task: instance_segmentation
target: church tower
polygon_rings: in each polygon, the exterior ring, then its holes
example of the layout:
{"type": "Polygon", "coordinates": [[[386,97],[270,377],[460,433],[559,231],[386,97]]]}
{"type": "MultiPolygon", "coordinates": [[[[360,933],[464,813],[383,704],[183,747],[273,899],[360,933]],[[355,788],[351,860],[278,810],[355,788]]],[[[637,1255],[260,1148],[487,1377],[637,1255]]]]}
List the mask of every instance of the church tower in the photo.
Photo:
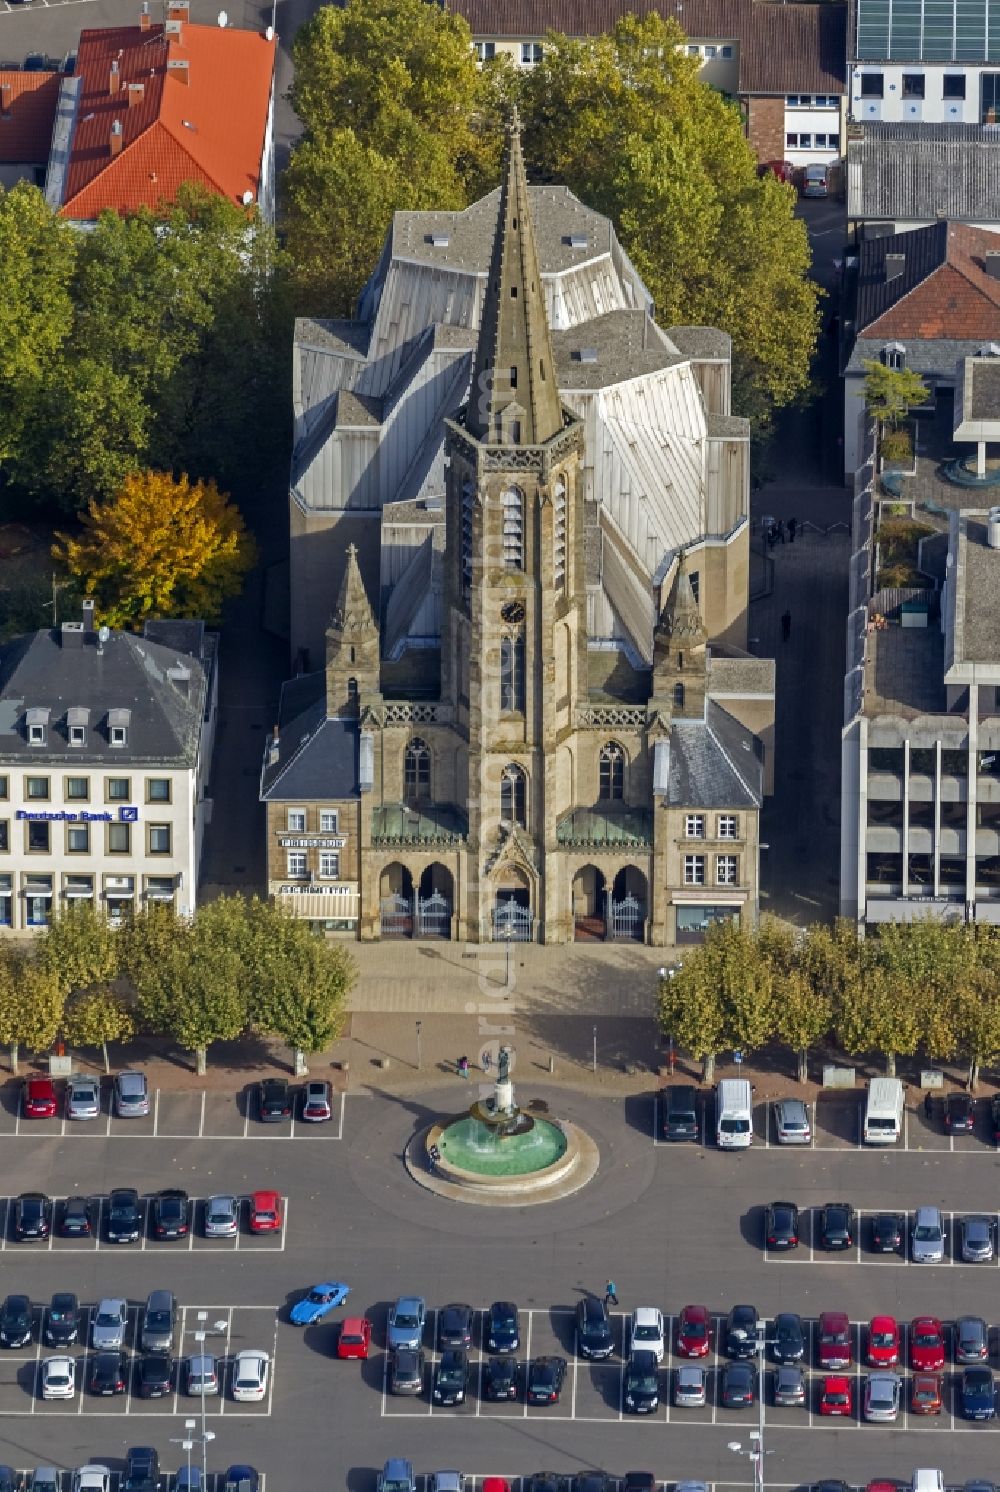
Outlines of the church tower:
{"type": "Polygon", "coordinates": [[[326,686],[327,712],[329,716],[358,715],[362,706],[380,702],[380,645],[378,625],[366,592],[359,568],[356,548],[352,543],[347,550],[347,563],[338,599],[326,633],[326,686]]]}
{"type": "Polygon", "coordinates": [[[489,939],[498,909],[515,906],[530,918],[533,930],[546,919],[546,903],[568,906],[568,898],[546,872],[546,852],[555,847],[557,816],[570,805],[569,768],[557,744],[573,727],[577,704],[586,698],[586,592],[583,543],[582,424],[560,401],[517,116],[514,110],[508,126],[496,225],[468,403],[446,430],[447,538],[441,693],[467,743],[470,885],[465,937],[489,939]]]}
{"type": "Polygon", "coordinates": [[[673,582],[654,632],[653,675],[653,698],[649,704],[667,718],[678,720],[703,719],[705,714],[708,663],[707,632],[692,586],[685,553],[681,551],[673,582]]]}

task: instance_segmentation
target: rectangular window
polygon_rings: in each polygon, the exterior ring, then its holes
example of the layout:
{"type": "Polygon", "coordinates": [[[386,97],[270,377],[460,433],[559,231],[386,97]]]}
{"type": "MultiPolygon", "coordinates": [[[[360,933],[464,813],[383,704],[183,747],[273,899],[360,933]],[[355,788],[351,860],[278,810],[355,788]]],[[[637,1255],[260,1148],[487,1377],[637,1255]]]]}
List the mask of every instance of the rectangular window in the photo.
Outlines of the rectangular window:
{"type": "Polygon", "coordinates": [[[172,846],[171,839],[171,827],[168,823],[158,825],[150,825],[148,830],[149,838],[149,854],[154,855],[163,855],[170,854],[172,846]]]}
{"type": "Polygon", "coordinates": [[[473,43],[475,51],[478,61],[483,62],[487,60],[493,60],[495,57],[495,43],[491,41],[479,41],[473,43]]]}
{"type": "Polygon", "coordinates": [[[715,58],[717,54],[717,49],[715,45],[707,44],[704,48],[704,55],[707,61],[715,58]]]}
{"type": "Polygon", "coordinates": [[[813,148],[812,143],[812,137],[811,133],[799,133],[799,149],[809,149],[813,148]]]}
{"type": "Polygon", "coordinates": [[[107,853],[112,854],[128,855],[131,851],[131,825],[127,823],[112,823],[107,826],[107,853]]]}
{"type": "Polygon", "coordinates": [[[0,800],[6,801],[9,796],[9,779],[5,774],[0,777],[0,800]]]}
{"type": "Polygon", "coordinates": [[[321,832],[335,834],[338,832],[338,823],[339,815],[337,810],[320,810],[320,828],[321,832]]]}
{"type": "Polygon", "coordinates": [[[798,147],[798,134],[790,132],[786,134],[786,147],[794,149],[798,147]]]}
{"type": "Polygon", "coordinates": [[[7,853],[10,849],[10,831],[9,820],[5,819],[0,820],[0,852],[7,853]]]}
{"type": "Polygon", "coordinates": [[[35,723],[28,724],[28,740],[30,745],[35,746],[44,746],[46,741],[46,728],[43,724],[35,723]]]}
{"type": "Polygon", "coordinates": [[[320,856],[320,874],[322,878],[334,880],[339,879],[339,851],[321,851],[320,856]]]}
{"type": "Polygon", "coordinates": [[[126,777],[111,777],[106,780],[106,801],[113,802],[128,801],[131,795],[130,779],[126,777]]]}
{"type": "Polygon", "coordinates": [[[706,857],[702,855],[684,855],[684,884],[690,886],[700,886],[705,884],[706,857]]]}
{"type": "Polygon", "coordinates": [[[689,56],[696,57],[700,57],[700,46],[693,44],[689,44],[687,48],[687,52],[689,56]]]}
{"type": "Polygon", "coordinates": [[[69,743],[71,747],[83,747],[86,743],[86,729],[83,725],[69,725],[68,732],[69,743]]]}
{"type": "Polygon", "coordinates": [[[720,815],[718,819],[718,838],[733,840],[738,839],[738,819],[736,815],[720,815]]]}
{"type": "Polygon", "coordinates": [[[537,42],[523,42],[521,45],[521,61],[522,65],[530,66],[538,63],[542,60],[543,52],[543,47],[541,43],[537,42]]]}
{"type": "Polygon", "coordinates": [[[716,855],[716,884],[722,886],[734,886],[738,884],[738,858],[733,855],[716,855]]]}
{"type": "Polygon", "coordinates": [[[306,831],[307,821],[306,809],[302,808],[289,808],[287,811],[287,828],[289,832],[301,833],[306,831]]]}
{"type": "Polygon", "coordinates": [[[704,815],[687,815],[685,819],[685,836],[688,838],[705,838],[705,819],[704,815]]]}
{"type": "Polygon", "coordinates": [[[13,907],[12,886],[12,875],[1,875],[0,880],[0,926],[12,926],[13,907]]]}
{"type": "Polygon", "coordinates": [[[89,778],[77,776],[64,778],[64,796],[66,801],[87,801],[89,797],[89,778]]]}
{"type": "Polygon", "coordinates": [[[36,776],[29,776],[26,781],[26,794],[28,799],[38,801],[48,800],[50,789],[50,781],[48,777],[36,776]]]}
{"type": "Polygon", "coordinates": [[[117,748],[121,748],[127,745],[127,728],[123,726],[118,725],[109,727],[109,737],[111,746],[117,748]]]}
{"type": "Polygon", "coordinates": [[[923,100],[925,94],[925,75],[921,73],[915,74],[904,74],[902,76],[902,98],[923,100]]]}
{"type": "Polygon", "coordinates": [[[52,894],[53,880],[52,875],[40,875],[33,873],[24,878],[23,884],[26,925],[30,927],[45,926],[51,921],[52,894]]]}
{"type": "Polygon", "coordinates": [[[146,802],[171,802],[171,780],[167,778],[147,778],[146,783],[146,802]]]}
{"type": "Polygon", "coordinates": [[[67,900],[80,901],[92,901],[94,897],[94,879],[92,875],[80,874],[68,874],[63,877],[63,895],[67,900]]]}
{"type": "Polygon", "coordinates": [[[865,98],[871,98],[882,99],[884,95],[884,81],[882,73],[866,72],[861,74],[860,83],[860,97],[865,98]]]}
{"type": "Polygon", "coordinates": [[[943,99],[964,100],[966,96],[966,79],[964,74],[946,74],[942,77],[942,95],[943,99]]]}
{"type": "Polygon", "coordinates": [[[47,822],[29,822],[27,826],[27,850],[31,853],[50,853],[50,833],[51,825],[47,822]]]}
{"type": "Polygon", "coordinates": [[[90,824],[68,824],[66,832],[66,847],[68,853],[78,854],[90,852],[90,824]]]}
{"type": "Polygon", "coordinates": [[[303,851],[288,851],[287,856],[287,878],[290,880],[307,879],[307,854],[303,851]]]}
{"type": "Polygon", "coordinates": [[[147,900],[158,901],[173,901],[175,890],[174,878],[170,876],[147,876],[145,880],[145,893],[147,900]]]}
{"type": "Polygon", "coordinates": [[[1000,73],[992,72],[983,72],[981,76],[981,122],[992,124],[1000,121],[1000,73]]]}
{"type": "Polygon", "coordinates": [[[733,57],[733,49],[731,45],[724,45],[719,48],[719,56],[724,59],[729,60],[733,57]]]}

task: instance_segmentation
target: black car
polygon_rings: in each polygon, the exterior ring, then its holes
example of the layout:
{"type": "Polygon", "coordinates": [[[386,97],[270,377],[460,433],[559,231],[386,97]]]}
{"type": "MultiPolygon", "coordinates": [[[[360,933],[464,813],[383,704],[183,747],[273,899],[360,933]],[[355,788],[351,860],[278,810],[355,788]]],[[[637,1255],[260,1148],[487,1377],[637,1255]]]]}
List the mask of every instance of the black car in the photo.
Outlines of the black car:
{"type": "Polygon", "coordinates": [[[573,1479],[572,1488],[574,1492],[611,1492],[610,1478],[602,1471],[588,1471],[576,1475],[573,1479]]]}
{"type": "Polygon", "coordinates": [[[266,1078],[258,1086],[258,1115],[261,1122],[280,1122],[291,1115],[291,1099],[288,1081],[283,1078],[266,1078]]]}
{"type": "Polygon", "coordinates": [[[656,1492],[657,1484],[655,1474],[648,1471],[627,1471],[623,1480],[622,1492],[656,1492]]]}
{"type": "Polygon", "coordinates": [[[722,1371],[721,1390],[723,1408],[747,1408],[754,1406],[756,1391],[756,1374],[753,1366],[750,1362],[736,1361],[725,1364],[722,1371]]]}
{"type": "Polygon", "coordinates": [[[613,1335],[605,1303],[597,1296],[584,1296],[578,1302],[576,1314],[577,1348],[582,1356],[592,1359],[603,1359],[611,1356],[614,1349],[613,1335]]]}
{"type": "Polygon", "coordinates": [[[142,1228],[142,1215],[138,1192],[133,1188],[115,1188],[109,1195],[107,1218],[107,1235],[110,1243],[133,1243],[140,1239],[142,1228]]]}
{"type": "Polygon", "coordinates": [[[625,1409],[638,1414],[655,1412],[658,1406],[658,1367],[655,1353],[643,1349],[632,1352],[626,1366],[623,1388],[625,1409]]]}
{"type": "Polygon", "coordinates": [[[696,1089],[692,1086],[680,1085],[665,1089],[662,1094],[663,1112],[663,1135],[667,1141],[690,1141],[699,1139],[698,1101],[696,1089]]]}
{"type": "Polygon", "coordinates": [[[819,1243],[822,1248],[829,1251],[842,1251],[852,1247],[855,1239],[855,1214],[851,1204],[844,1202],[827,1203],[820,1211],[819,1243]]]}
{"type": "Polygon", "coordinates": [[[993,1095],[990,1102],[991,1118],[991,1127],[994,1143],[1000,1145],[1000,1093],[993,1095]]]}
{"type": "Polygon", "coordinates": [[[950,1133],[973,1133],[975,1126],[975,1112],[973,1100],[969,1094],[961,1091],[953,1091],[947,1095],[945,1103],[945,1128],[950,1133]]]}
{"type": "Polygon", "coordinates": [[[530,1363],[528,1369],[526,1397],[529,1404],[549,1404],[558,1402],[565,1377],[567,1366],[565,1359],[557,1356],[544,1356],[533,1359],[530,1363]]]}
{"type": "MultiPolygon", "coordinates": [[[[14,1468],[6,1465],[0,1465],[0,1492],[19,1492],[25,1484],[14,1468]]],[[[32,1486],[38,1486],[36,1480],[32,1477],[32,1486]]]]}
{"type": "Polygon", "coordinates": [[[30,1299],[24,1294],[9,1294],[4,1300],[0,1312],[0,1347],[11,1348],[18,1348],[30,1343],[32,1332],[32,1314],[30,1299]]]}
{"type": "Polygon", "coordinates": [[[452,1348],[443,1352],[436,1365],[433,1379],[432,1398],[433,1402],[443,1405],[460,1405],[465,1401],[469,1374],[469,1361],[467,1351],[459,1348],[452,1348]]]}
{"type": "Polygon", "coordinates": [[[778,1201],[768,1205],[765,1218],[765,1234],[766,1244],[769,1250],[784,1251],[797,1248],[799,1243],[799,1212],[795,1203],[778,1201]]]}
{"type": "Polygon", "coordinates": [[[902,1214],[891,1212],[881,1212],[875,1216],[872,1227],[872,1251],[879,1253],[900,1252],[905,1232],[905,1220],[902,1214]]]}
{"type": "Polygon", "coordinates": [[[777,1315],[774,1319],[772,1329],[772,1343],[775,1360],[780,1363],[793,1363],[802,1361],[805,1355],[806,1343],[801,1319],[797,1314],[785,1312],[777,1315]]]}
{"type": "Polygon", "coordinates": [[[993,1376],[989,1366],[970,1366],[963,1369],[961,1384],[962,1413],[966,1419],[983,1421],[993,1419],[995,1415],[995,1397],[993,1376]]]}
{"type": "Polygon", "coordinates": [[[483,1382],[485,1397],[493,1401],[516,1400],[518,1391],[518,1365],[515,1358],[506,1356],[487,1359],[483,1367],[483,1382]]]}
{"type": "Polygon", "coordinates": [[[541,1471],[532,1475],[527,1481],[524,1492],[570,1492],[571,1483],[569,1478],[560,1474],[546,1471],[541,1471]]]}
{"type": "Polygon", "coordinates": [[[757,1347],[758,1323],[758,1315],[755,1305],[735,1305],[729,1312],[726,1324],[725,1345],[726,1355],[736,1359],[753,1357],[757,1347]]]}
{"type": "Polygon", "coordinates": [[[425,1355],[423,1350],[418,1348],[400,1348],[390,1357],[389,1390],[393,1395],[419,1396],[423,1391],[425,1368],[425,1355]]]}
{"type": "Polygon", "coordinates": [[[172,1392],[173,1362],[169,1352],[146,1352],[141,1358],[138,1369],[138,1391],[141,1398],[160,1398],[172,1392]]]}
{"type": "Polygon", "coordinates": [[[121,1483],[121,1492],[156,1492],[159,1479],[159,1464],[157,1451],[150,1447],[132,1447],[127,1450],[124,1474],[121,1483]]]}
{"type": "Polygon", "coordinates": [[[90,1392],[96,1395],[109,1396],[124,1393],[126,1389],[127,1371],[127,1360],[124,1351],[101,1351],[93,1354],[91,1358],[90,1392]]]}
{"type": "Polygon", "coordinates": [[[453,1303],[440,1309],[438,1313],[438,1348],[443,1351],[448,1348],[466,1348],[471,1347],[473,1314],[472,1308],[467,1304],[453,1303]]]}
{"type": "Polygon", "coordinates": [[[63,1347],[71,1345],[77,1341],[80,1323],[80,1314],[77,1295],[67,1292],[58,1292],[53,1294],[50,1305],[45,1313],[43,1336],[47,1345],[63,1347]]]}
{"type": "Polygon", "coordinates": [[[487,1315],[486,1330],[486,1347],[489,1352],[501,1353],[516,1352],[520,1345],[518,1308],[514,1303],[507,1301],[498,1301],[491,1304],[487,1315]]]}
{"type": "Polygon", "coordinates": [[[52,1211],[52,1203],[46,1195],[39,1192],[26,1192],[17,1197],[14,1206],[14,1234],[17,1241],[34,1241],[47,1239],[51,1233],[52,1211]]]}
{"type": "Polygon", "coordinates": [[[59,1225],[59,1232],[61,1237],[90,1237],[93,1230],[93,1221],[92,1208],[89,1198],[79,1196],[68,1198],[63,1205],[59,1225]]]}
{"type": "Polygon", "coordinates": [[[155,1237],[162,1240],[177,1240],[187,1236],[189,1229],[189,1200],[187,1192],[179,1189],[167,1189],[158,1193],[152,1201],[152,1224],[155,1237]]]}

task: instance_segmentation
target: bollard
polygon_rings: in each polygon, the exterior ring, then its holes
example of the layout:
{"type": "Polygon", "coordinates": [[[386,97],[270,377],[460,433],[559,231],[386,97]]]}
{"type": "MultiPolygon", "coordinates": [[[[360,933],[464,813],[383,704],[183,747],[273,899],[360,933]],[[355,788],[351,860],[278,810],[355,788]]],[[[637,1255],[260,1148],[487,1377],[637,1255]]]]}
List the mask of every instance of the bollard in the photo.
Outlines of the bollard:
{"type": "Polygon", "coordinates": [[[550,1074],[554,1074],[554,1058],[551,1054],[548,1060],[548,1070],[550,1074]]]}

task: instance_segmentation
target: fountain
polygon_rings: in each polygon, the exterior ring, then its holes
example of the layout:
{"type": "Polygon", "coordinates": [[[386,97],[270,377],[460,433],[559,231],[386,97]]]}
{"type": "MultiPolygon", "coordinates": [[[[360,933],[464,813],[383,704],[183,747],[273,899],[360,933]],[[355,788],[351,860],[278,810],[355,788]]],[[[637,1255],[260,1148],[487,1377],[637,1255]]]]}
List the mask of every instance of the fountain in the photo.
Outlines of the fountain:
{"type": "Polygon", "coordinates": [[[455,1199],[492,1205],[523,1205],[568,1195],[590,1180],[600,1163],[596,1145],[583,1131],[565,1121],[557,1122],[530,1114],[517,1106],[510,1074],[513,1050],[501,1045],[493,1090],[473,1102],[466,1114],[450,1121],[436,1123],[411,1142],[405,1157],[411,1176],[427,1188],[455,1199]]]}

